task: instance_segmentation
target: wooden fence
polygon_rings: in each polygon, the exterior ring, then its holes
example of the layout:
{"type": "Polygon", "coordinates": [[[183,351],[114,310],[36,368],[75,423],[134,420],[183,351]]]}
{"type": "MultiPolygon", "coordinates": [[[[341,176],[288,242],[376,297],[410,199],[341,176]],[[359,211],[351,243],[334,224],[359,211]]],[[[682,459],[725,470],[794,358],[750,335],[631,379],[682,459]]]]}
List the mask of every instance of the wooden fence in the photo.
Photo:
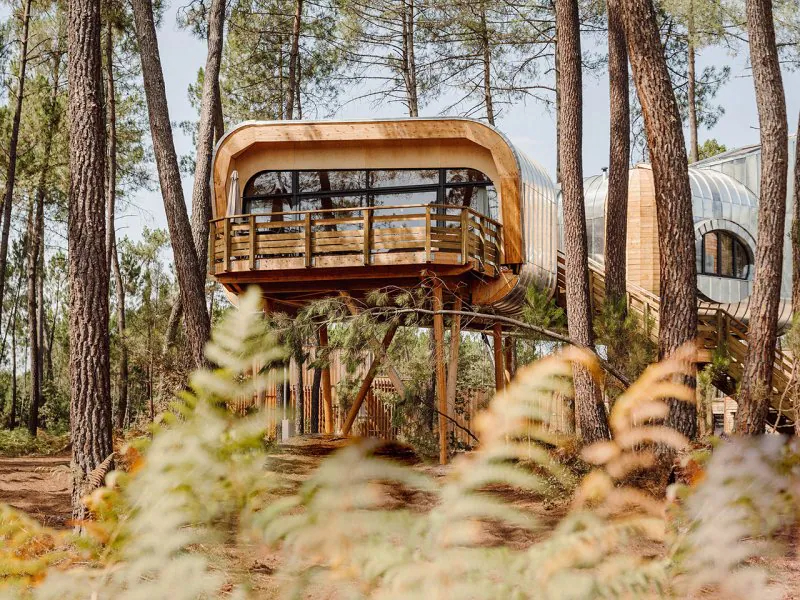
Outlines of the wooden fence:
{"type": "MultiPolygon", "coordinates": [[[[294,423],[298,394],[302,392],[305,433],[311,433],[313,383],[314,373],[312,369],[302,368],[303,385],[300,389],[295,361],[291,360],[286,371],[285,385],[281,383],[270,386],[260,398],[243,398],[231,405],[230,410],[243,414],[260,406],[264,408],[268,434],[272,438],[279,437],[282,418],[287,418],[294,423]],[[279,402],[278,385],[285,387],[287,403],[279,402]]],[[[352,435],[390,440],[398,439],[402,433],[394,414],[396,396],[394,387],[388,377],[376,377],[352,429],[352,435]]],[[[473,447],[476,443],[470,432],[475,433],[473,425],[475,416],[488,405],[494,392],[486,389],[471,389],[461,393],[455,404],[448,427],[449,438],[459,447],[473,447]]],[[[338,394],[337,384],[347,378],[346,368],[339,354],[335,352],[330,357],[331,382],[333,403],[334,432],[340,431],[346,415],[338,394]]],[[[567,406],[561,397],[547,400],[546,412],[550,414],[550,429],[556,431],[567,431],[572,419],[567,406]]],[[[364,375],[373,357],[369,352],[355,373],[356,379],[364,375]]],[[[320,432],[324,429],[324,419],[321,389],[317,414],[320,432]]],[[[279,378],[283,378],[283,373],[278,373],[279,378]]],[[[308,348],[309,352],[313,354],[313,348],[308,348]]]]}

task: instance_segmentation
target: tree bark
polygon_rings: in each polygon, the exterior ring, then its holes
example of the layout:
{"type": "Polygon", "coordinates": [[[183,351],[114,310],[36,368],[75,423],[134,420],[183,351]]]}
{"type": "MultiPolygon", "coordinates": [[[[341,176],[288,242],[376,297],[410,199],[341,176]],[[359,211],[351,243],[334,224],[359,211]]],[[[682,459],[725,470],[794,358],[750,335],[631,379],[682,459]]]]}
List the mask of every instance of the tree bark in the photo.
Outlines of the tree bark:
{"type": "Polygon", "coordinates": [[[289,74],[285,114],[287,120],[292,120],[294,116],[295,101],[297,90],[297,86],[299,66],[300,61],[299,48],[300,33],[302,21],[303,5],[303,0],[295,0],[295,12],[293,21],[293,25],[289,63],[289,74]]]}
{"type": "Polygon", "coordinates": [[[736,429],[741,435],[764,434],[771,393],[774,357],[776,343],[782,269],[788,162],[788,130],[785,98],[776,43],[771,1],[767,0],[747,0],[746,9],[751,60],[759,118],[761,147],[761,183],[758,220],[759,224],[750,320],[748,330],[748,348],[744,363],[736,417],[736,429]]]}
{"type": "Polygon", "coordinates": [[[105,257],[105,201],[104,194],[105,158],[102,76],[100,0],[71,0],[68,10],[69,146],[69,168],[70,172],[68,241],[69,249],[70,310],[69,315],[72,463],[76,473],[72,495],[73,517],[79,520],[85,518],[86,510],[81,501],[83,478],[112,454],[108,321],[109,317],[108,290],[109,272],[105,257]]]}
{"type": "Polygon", "coordinates": [[[16,174],[19,134],[21,121],[28,55],[29,30],[32,0],[25,0],[23,11],[23,23],[19,70],[14,111],[8,149],[8,162],[2,208],[2,230],[0,234],[0,322],[2,322],[3,301],[5,292],[6,274],[14,189],[16,181],[16,174]]]}
{"type": "MultiPolygon", "coordinates": [[[[643,113],[654,178],[660,258],[660,310],[659,353],[662,358],[695,339],[697,328],[696,272],[693,218],[686,151],[680,115],[667,69],[653,5],[650,0],[622,0],[621,7],[632,72],[643,113]]],[[[670,398],[667,424],[693,440],[696,435],[696,406],[670,398]]],[[[693,374],[685,383],[693,387],[697,382],[693,374]]]]}
{"type": "Polygon", "coordinates": [[[151,0],[132,0],[137,39],[141,57],[144,86],[148,107],[153,146],[172,246],[183,309],[185,313],[185,327],[191,353],[196,364],[200,366],[204,364],[204,346],[210,335],[210,323],[205,300],[205,276],[201,271],[183,193],[179,168],[172,134],[151,0]]]}
{"type": "Polygon", "coordinates": [[[626,291],[626,244],[628,189],[630,154],[630,121],[628,63],[620,0],[609,0],[607,5],[608,13],[608,33],[610,116],[610,140],[608,189],[606,207],[605,270],[606,299],[625,308],[624,300],[626,291]]]}
{"type": "MultiPolygon", "coordinates": [[[[588,251],[583,190],[582,155],[582,87],[580,29],[577,0],[555,0],[560,73],[559,82],[561,103],[558,118],[560,137],[559,154],[562,180],[567,313],[569,335],[582,345],[593,347],[593,336],[588,267],[588,251]]],[[[574,378],[576,425],[582,440],[587,443],[611,438],[600,387],[583,366],[575,365],[573,369],[574,378]]]]}

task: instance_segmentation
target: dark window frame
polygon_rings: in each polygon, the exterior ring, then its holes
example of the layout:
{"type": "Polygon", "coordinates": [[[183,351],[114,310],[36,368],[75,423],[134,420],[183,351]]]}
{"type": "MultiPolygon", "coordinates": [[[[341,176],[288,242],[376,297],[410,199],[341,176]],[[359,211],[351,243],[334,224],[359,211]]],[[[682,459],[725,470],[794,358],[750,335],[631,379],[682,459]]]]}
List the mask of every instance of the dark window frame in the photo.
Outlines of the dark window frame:
{"type": "Polygon", "coordinates": [[[703,233],[701,241],[701,269],[700,274],[710,276],[743,281],[749,280],[750,276],[750,272],[753,264],[753,256],[745,241],[732,232],[722,229],[716,229],[703,233]],[[706,237],[712,234],[717,237],[716,254],[716,272],[707,270],[706,265],[706,237]],[[722,267],[723,237],[731,239],[731,253],[732,275],[726,275],[722,273],[722,267]],[[741,249],[745,254],[745,263],[747,267],[745,274],[743,277],[736,274],[737,260],[739,258],[738,254],[741,249]]]}
{"type": "MultiPolygon", "coordinates": [[[[242,196],[242,214],[251,214],[247,209],[249,203],[255,200],[269,200],[277,198],[291,198],[290,204],[299,207],[301,199],[330,197],[363,196],[366,200],[366,205],[360,208],[374,207],[374,196],[379,195],[397,195],[407,193],[425,192],[436,191],[436,205],[446,205],[446,196],[447,190],[455,188],[483,188],[496,187],[493,181],[484,173],[475,169],[471,169],[479,172],[486,178],[482,181],[447,182],[447,171],[461,169],[470,169],[470,167],[463,167],[429,168],[418,168],[384,169],[323,169],[329,172],[346,172],[358,171],[365,174],[365,187],[342,190],[331,190],[308,192],[300,192],[299,177],[301,172],[315,172],[311,169],[296,170],[274,169],[267,169],[259,171],[249,178],[243,189],[242,196]],[[432,184],[380,187],[370,187],[370,173],[377,171],[388,171],[438,171],[438,183],[432,184]],[[245,196],[245,192],[253,180],[262,174],[276,172],[290,172],[292,176],[292,193],[286,194],[245,196]]],[[[499,215],[492,216],[487,214],[483,216],[499,220],[499,215]]]]}

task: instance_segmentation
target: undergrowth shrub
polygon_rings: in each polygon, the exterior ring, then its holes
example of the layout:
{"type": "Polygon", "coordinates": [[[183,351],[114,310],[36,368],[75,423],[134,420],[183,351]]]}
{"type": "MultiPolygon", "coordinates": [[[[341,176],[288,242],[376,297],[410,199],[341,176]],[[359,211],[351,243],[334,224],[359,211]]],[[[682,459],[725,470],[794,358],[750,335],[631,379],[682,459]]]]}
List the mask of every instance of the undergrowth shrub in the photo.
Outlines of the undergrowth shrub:
{"type": "Polygon", "coordinates": [[[694,401],[694,391],[675,382],[693,360],[689,350],[645,370],[640,379],[619,397],[609,414],[613,438],[582,449],[585,470],[563,462],[575,441],[549,431],[549,397],[569,394],[575,361],[598,375],[596,357],[575,347],[519,369],[515,378],[474,421],[482,445],[437,475],[376,456],[376,442],[355,443],[330,456],[296,491],[287,496],[279,475],[267,471],[262,415],[238,418],[222,409],[231,399],[259,391],[269,383],[263,374],[246,376],[255,360],[264,365],[283,357],[258,314],[258,293],[248,295],[214,334],[207,355],[219,367],[194,373],[187,391],[154,428],[152,440],[125,452],[129,472],[114,472],[86,500],[95,519],[80,523],[83,535],[49,529],[12,509],[0,508],[0,595],[16,598],[175,598],[248,597],[248,571],[237,568],[236,576],[214,567],[209,548],[224,545],[275,545],[280,555],[277,580],[285,597],[300,598],[318,592],[337,598],[510,598],[683,597],[768,598],[778,594],[762,561],[753,561],[770,547],[775,534],[796,523],[800,483],[798,443],[771,436],[719,444],[687,487],[675,487],[669,501],[638,486],[638,475],[654,468],[656,447],[683,448],[687,440],[661,424],[668,410],[664,398],[694,401]]]}
{"type": "Polygon", "coordinates": [[[38,436],[31,436],[26,428],[18,428],[13,430],[0,429],[0,456],[15,457],[29,455],[52,455],[63,451],[69,446],[69,434],[55,435],[41,430],[38,436]]]}

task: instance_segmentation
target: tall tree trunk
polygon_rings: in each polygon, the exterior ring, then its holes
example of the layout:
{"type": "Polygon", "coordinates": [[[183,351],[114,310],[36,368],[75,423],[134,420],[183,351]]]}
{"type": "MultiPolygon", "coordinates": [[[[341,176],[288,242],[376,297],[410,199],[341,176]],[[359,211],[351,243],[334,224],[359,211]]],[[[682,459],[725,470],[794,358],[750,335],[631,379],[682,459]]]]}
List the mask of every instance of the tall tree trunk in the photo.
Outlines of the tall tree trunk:
{"type": "Polygon", "coordinates": [[[8,162],[2,208],[2,230],[0,234],[0,322],[2,321],[3,301],[5,289],[8,251],[14,189],[16,180],[16,172],[18,152],[18,144],[23,102],[28,56],[29,26],[32,0],[25,0],[23,11],[22,35],[19,64],[19,69],[14,112],[8,150],[8,162]]]}
{"type": "MultiPolygon", "coordinates": [[[[558,116],[561,139],[559,150],[562,179],[567,312],[569,335],[580,344],[589,347],[593,346],[593,337],[588,268],[587,239],[583,190],[582,155],[582,87],[580,29],[577,0],[556,0],[556,23],[560,69],[559,83],[562,102],[558,116]]],[[[611,437],[600,388],[585,368],[575,365],[573,369],[576,411],[576,424],[583,441],[589,443],[611,437]]]]}
{"type": "Polygon", "coordinates": [[[206,278],[209,230],[209,222],[212,216],[210,183],[212,157],[214,142],[214,116],[219,102],[219,76],[223,45],[224,22],[226,7],[226,0],[212,0],[208,21],[208,46],[201,102],[197,144],[196,163],[192,199],[192,230],[199,269],[198,275],[204,286],[206,278]]]}
{"type": "Polygon", "coordinates": [[[295,12],[293,21],[293,25],[289,63],[289,74],[285,115],[286,113],[286,119],[290,120],[294,118],[294,113],[297,89],[298,73],[300,60],[299,45],[303,8],[303,0],[295,0],[295,12]]]}
{"type": "Polygon", "coordinates": [[[761,178],[755,270],[748,335],[748,348],[744,363],[736,417],[736,429],[738,433],[748,435],[763,434],[770,401],[780,298],[788,166],[788,130],[785,98],[776,43],[771,1],[767,0],[747,0],[746,7],[750,52],[759,118],[761,149],[761,178]]]}
{"type": "MultiPolygon", "coordinates": [[[[208,50],[201,109],[195,177],[192,208],[192,232],[199,263],[202,267],[202,279],[206,279],[209,226],[211,215],[211,197],[210,180],[211,160],[213,153],[213,144],[219,141],[224,133],[224,121],[219,81],[219,74],[223,40],[225,10],[225,0],[217,0],[211,7],[208,25],[208,50]],[[209,133],[203,129],[203,120],[206,98],[211,104],[211,113],[210,122],[213,138],[212,142],[203,141],[209,133]],[[211,79],[214,88],[206,95],[206,84],[211,79]]],[[[166,354],[175,341],[180,321],[183,315],[183,307],[180,296],[173,305],[166,330],[162,352],[166,354]]]]}
{"type": "Polygon", "coordinates": [[[16,418],[18,401],[17,385],[16,354],[16,325],[17,307],[19,300],[17,292],[15,300],[10,327],[11,327],[11,342],[12,364],[11,391],[11,411],[9,419],[9,429],[13,429],[17,427],[17,422],[16,418]]]}
{"type": "Polygon", "coordinates": [[[27,297],[31,385],[30,392],[30,407],[28,425],[29,432],[35,436],[39,426],[39,410],[42,399],[42,376],[43,372],[42,359],[42,323],[40,319],[43,278],[43,261],[44,205],[51,165],[52,145],[60,120],[60,110],[58,103],[61,57],[60,53],[55,52],[53,58],[53,75],[51,96],[47,108],[48,121],[45,135],[41,169],[35,194],[32,201],[29,218],[27,258],[27,297]]]}
{"type": "Polygon", "coordinates": [[[70,302],[69,316],[72,462],[76,475],[72,494],[73,518],[82,520],[87,512],[81,501],[84,477],[112,454],[111,406],[108,333],[109,311],[108,286],[109,274],[105,250],[105,151],[102,77],[100,0],[70,0],[68,14],[69,146],[69,223],[68,227],[70,302]]]}
{"type": "Polygon", "coordinates": [[[38,363],[39,353],[38,341],[37,272],[37,266],[39,250],[38,229],[38,200],[35,196],[30,203],[27,222],[26,266],[27,280],[27,310],[28,332],[29,365],[30,389],[28,423],[28,431],[32,436],[36,436],[39,426],[39,410],[41,399],[41,392],[38,363]]]}
{"type": "Polygon", "coordinates": [[[186,208],[170,121],[151,0],[132,0],[136,32],[141,58],[144,86],[148,107],[153,146],[172,246],[183,309],[185,313],[185,327],[192,356],[198,366],[204,364],[204,346],[210,335],[210,323],[205,301],[205,276],[196,252],[192,230],[186,208]]]}
{"type": "Polygon", "coordinates": [[[626,291],[626,244],[628,189],[630,154],[630,116],[627,50],[621,12],[620,0],[608,0],[608,59],[610,107],[610,139],[608,191],[606,206],[606,231],[614,233],[605,236],[605,272],[606,296],[608,300],[625,308],[624,300],[626,291]]]}
{"type": "Polygon", "coordinates": [[[491,125],[495,126],[495,116],[492,95],[491,64],[491,54],[489,34],[486,13],[486,4],[481,1],[480,8],[481,32],[482,66],[483,66],[483,87],[487,121],[491,125]]]}
{"type": "Polygon", "coordinates": [[[301,352],[295,354],[295,362],[297,370],[295,405],[295,435],[303,435],[305,432],[305,401],[304,392],[303,369],[303,357],[301,352]]]}
{"type": "Polygon", "coordinates": [[[107,147],[106,202],[106,261],[111,269],[112,253],[115,247],[115,220],[117,173],[117,147],[116,104],[113,59],[114,40],[113,31],[113,21],[110,17],[106,23],[104,44],[105,60],[105,100],[107,147]]]}
{"type": "Polygon", "coordinates": [[[414,0],[403,0],[402,25],[403,74],[407,98],[406,102],[408,107],[410,117],[415,117],[419,116],[419,108],[416,70],[415,47],[415,9],[414,0]]]}
{"type": "Polygon", "coordinates": [[[120,341],[120,348],[118,382],[119,393],[115,425],[119,430],[124,427],[128,401],[129,356],[126,323],[125,288],[120,268],[118,252],[116,244],[112,250],[112,267],[114,275],[116,298],[117,328],[120,341]]]}
{"type": "MultiPolygon", "coordinates": [[[[798,117],[798,123],[795,140],[794,188],[793,199],[792,247],[793,257],[792,302],[792,310],[794,315],[800,314],[800,117],[798,117]]],[[[796,422],[800,423],[800,419],[796,419],[796,422]]]]}
{"type": "Polygon", "coordinates": [[[320,421],[319,417],[320,409],[320,399],[322,375],[322,369],[315,366],[313,375],[310,404],[311,403],[310,433],[315,434],[320,433],[320,421]]]}
{"type": "Polygon", "coordinates": [[[561,73],[559,54],[558,34],[556,33],[554,40],[554,55],[555,53],[554,63],[555,71],[554,75],[555,81],[555,102],[556,124],[556,182],[561,183],[561,142],[560,115],[562,103],[561,98],[561,85],[560,81],[561,73]]]}
{"type": "Polygon", "coordinates": [[[698,130],[698,124],[696,98],[696,80],[695,29],[694,24],[693,3],[690,4],[688,35],[687,75],[688,79],[687,84],[688,119],[690,139],[689,146],[689,162],[692,163],[699,161],[698,130]]]}
{"type": "MultiPolygon", "coordinates": [[[[659,354],[664,358],[695,338],[697,329],[696,271],[693,218],[686,151],[680,116],[664,57],[653,5],[650,0],[622,0],[621,6],[632,71],[644,117],[646,134],[652,162],[656,201],[660,259],[660,309],[659,354]]],[[[693,440],[696,435],[696,406],[670,398],[667,424],[693,440]]],[[[696,381],[693,374],[686,383],[694,388],[696,381]]]]}
{"type": "Polygon", "coordinates": [[[128,396],[129,361],[126,322],[125,290],[120,268],[115,228],[115,216],[117,173],[117,147],[116,104],[113,59],[114,38],[112,22],[109,18],[105,32],[105,62],[107,149],[106,206],[106,221],[107,225],[106,240],[107,262],[114,276],[116,301],[117,331],[119,342],[118,391],[117,410],[115,416],[115,428],[120,429],[124,427],[128,396]]]}

